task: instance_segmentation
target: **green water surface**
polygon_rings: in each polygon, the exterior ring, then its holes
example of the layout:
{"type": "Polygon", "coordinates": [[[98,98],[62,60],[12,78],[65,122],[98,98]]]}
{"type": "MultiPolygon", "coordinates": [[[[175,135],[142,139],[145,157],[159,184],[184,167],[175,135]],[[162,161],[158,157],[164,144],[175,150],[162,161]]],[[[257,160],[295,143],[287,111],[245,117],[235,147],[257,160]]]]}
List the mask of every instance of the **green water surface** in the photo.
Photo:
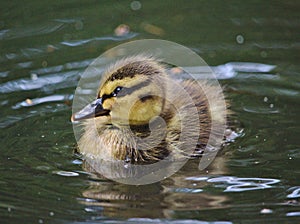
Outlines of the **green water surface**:
{"type": "Polygon", "coordinates": [[[300,149],[299,145],[300,83],[300,1],[97,1],[10,1],[0,1],[0,219],[0,223],[199,223],[300,223],[300,149]],[[81,162],[73,152],[76,144],[70,120],[72,97],[81,74],[93,60],[108,49],[122,43],[145,38],[165,39],[187,46],[199,54],[211,66],[218,66],[224,76],[220,83],[224,86],[233,111],[242,131],[242,136],[225,148],[226,152],[217,158],[211,168],[205,171],[198,171],[196,162],[190,161],[182,170],[166,180],[154,184],[142,186],[129,186],[94,176],[84,171],[81,162]],[[114,32],[121,23],[129,26],[129,32],[119,36],[114,32]]]}

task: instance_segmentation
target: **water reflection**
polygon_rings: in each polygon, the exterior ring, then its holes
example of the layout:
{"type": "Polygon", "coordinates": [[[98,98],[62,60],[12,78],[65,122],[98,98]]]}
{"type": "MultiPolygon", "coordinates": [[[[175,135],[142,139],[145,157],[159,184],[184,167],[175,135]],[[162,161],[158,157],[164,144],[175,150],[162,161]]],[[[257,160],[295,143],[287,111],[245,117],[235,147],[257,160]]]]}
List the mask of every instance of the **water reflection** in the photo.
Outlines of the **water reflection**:
{"type": "Polygon", "coordinates": [[[204,193],[200,186],[191,186],[191,188],[181,187],[170,189],[169,184],[173,180],[169,180],[165,183],[157,183],[145,186],[137,186],[118,184],[99,179],[90,182],[89,188],[83,191],[82,194],[83,198],[79,198],[78,201],[86,206],[85,210],[91,212],[94,216],[105,217],[120,217],[124,218],[137,217],[146,217],[150,218],[161,217],[171,219],[175,218],[174,211],[186,211],[193,212],[216,208],[224,208],[225,202],[229,199],[224,195],[212,195],[208,193],[204,193]]]}
{"type": "MultiPolygon", "coordinates": [[[[106,179],[97,172],[95,173],[90,173],[89,187],[82,192],[83,197],[78,199],[80,203],[86,205],[85,210],[91,212],[94,218],[99,217],[115,217],[130,218],[132,217],[141,218],[145,217],[152,218],[158,217],[172,219],[176,219],[176,211],[181,212],[186,211],[196,216],[199,211],[218,208],[224,208],[229,198],[225,195],[220,195],[212,194],[204,189],[210,185],[207,181],[210,178],[204,175],[195,176],[200,173],[204,174],[223,173],[227,171],[224,162],[227,160],[223,158],[216,158],[215,162],[203,172],[198,170],[198,161],[194,160],[188,162],[179,172],[163,181],[148,185],[140,186],[120,184],[106,179]],[[187,172],[194,176],[186,177],[187,172]]],[[[85,166],[85,168],[92,172],[92,170],[85,166]]]]}
{"type": "Polygon", "coordinates": [[[139,186],[116,184],[113,182],[101,181],[90,181],[90,185],[89,188],[83,191],[82,194],[84,198],[79,199],[79,202],[85,205],[88,210],[94,213],[94,215],[100,216],[117,217],[122,217],[127,218],[140,216],[141,217],[147,217],[151,218],[163,216],[163,211],[159,209],[163,197],[161,193],[163,188],[158,184],[149,185],[146,192],[143,187],[139,186]],[[154,209],[147,209],[152,207],[154,209]],[[135,211],[137,208],[139,212],[135,211]]]}

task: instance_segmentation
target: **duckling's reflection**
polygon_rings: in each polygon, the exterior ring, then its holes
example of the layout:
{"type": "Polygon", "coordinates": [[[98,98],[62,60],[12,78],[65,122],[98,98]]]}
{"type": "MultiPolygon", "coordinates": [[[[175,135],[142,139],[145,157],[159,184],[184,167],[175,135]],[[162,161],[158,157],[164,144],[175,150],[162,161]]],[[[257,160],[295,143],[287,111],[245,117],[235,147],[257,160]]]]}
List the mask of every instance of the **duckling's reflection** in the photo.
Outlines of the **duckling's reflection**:
{"type": "Polygon", "coordinates": [[[86,210],[96,212],[97,216],[115,217],[122,218],[130,218],[134,217],[141,218],[145,217],[150,218],[174,218],[174,211],[178,210],[183,211],[196,211],[224,207],[225,203],[228,199],[226,196],[207,193],[202,189],[209,184],[205,181],[197,181],[197,185],[190,180],[189,177],[199,177],[204,179],[212,175],[223,175],[227,172],[225,164],[226,160],[223,156],[216,158],[212,164],[205,170],[201,171],[198,170],[198,164],[199,160],[191,160],[178,172],[172,176],[160,182],[147,185],[128,185],[108,180],[97,172],[98,167],[94,167],[85,161],[84,165],[84,169],[91,173],[90,187],[82,192],[84,199],[80,202],[86,205],[86,210]]]}

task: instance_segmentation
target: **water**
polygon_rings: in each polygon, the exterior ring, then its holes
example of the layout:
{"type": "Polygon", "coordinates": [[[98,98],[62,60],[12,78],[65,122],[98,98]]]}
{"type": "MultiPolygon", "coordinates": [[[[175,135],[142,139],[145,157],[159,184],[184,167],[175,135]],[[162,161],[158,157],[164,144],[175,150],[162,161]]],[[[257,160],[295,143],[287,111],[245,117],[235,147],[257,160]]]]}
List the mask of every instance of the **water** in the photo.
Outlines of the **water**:
{"type": "Polygon", "coordinates": [[[300,19],[299,15],[300,5],[297,1],[273,2],[249,1],[213,2],[133,1],[111,2],[92,1],[51,2],[38,2],[30,1],[22,4],[17,1],[0,2],[0,105],[1,109],[0,126],[1,147],[0,160],[0,223],[158,223],[267,223],[300,223],[300,197],[299,98],[300,77],[299,54],[300,19]],[[82,72],[93,60],[107,49],[130,40],[143,38],[160,38],[177,42],[193,49],[210,65],[215,68],[231,102],[231,108],[244,131],[242,136],[225,148],[209,170],[199,171],[197,162],[191,161],[178,173],[159,183],[143,186],[129,186],[110,181],[85,172],[80,161],[73,152],[76,144],[70,120],[72,95],[82,72]],[[117,28],[121,24],[129,25],[117,28]]]}

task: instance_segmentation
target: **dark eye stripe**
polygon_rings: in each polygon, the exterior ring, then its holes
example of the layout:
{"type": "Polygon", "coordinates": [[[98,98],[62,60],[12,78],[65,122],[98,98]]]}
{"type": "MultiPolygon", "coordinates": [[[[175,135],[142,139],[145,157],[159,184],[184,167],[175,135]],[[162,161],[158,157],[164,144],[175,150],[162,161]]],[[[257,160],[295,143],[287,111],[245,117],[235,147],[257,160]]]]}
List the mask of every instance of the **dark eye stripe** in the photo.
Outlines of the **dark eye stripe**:
{"type": "Polygon", "coordinates": [[[140,83],[129,88],[123,87],[123,89],[119,92],[118,97],[124,97],[124,96],[132,94],[133,92],[144,87],[148,86],[150,82],[151,81],[147,80],[145,81],[140,83]]]}
{"type": "Polygon", "coordinates": [[[105,94],[101,97],[102,99],[102,104],[103,104],[105,100],[113,97],[123,97],[131,94],[135,91],[139,89],[149,85],[150,81],[151,80],[147,80],[131,87],[127,88],[126,87],[122,87],[122,88],[117,94],[114,92],[110,94],[105,94]]]}

